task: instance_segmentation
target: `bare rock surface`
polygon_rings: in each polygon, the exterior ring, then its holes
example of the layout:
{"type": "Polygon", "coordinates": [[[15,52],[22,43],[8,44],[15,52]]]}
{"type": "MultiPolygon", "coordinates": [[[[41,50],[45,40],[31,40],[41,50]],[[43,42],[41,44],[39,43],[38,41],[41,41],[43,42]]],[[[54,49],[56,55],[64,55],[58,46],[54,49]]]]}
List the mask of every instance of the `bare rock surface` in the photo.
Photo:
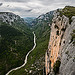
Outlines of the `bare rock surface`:
{"type": "Polygon", "coordinates": [[[45,56],[45,61],[46,75],[51,74],[49,75],[53,75],[54,74],[52,68],[53,70],[53,66],[58,59],[60,59],[61,62],[59,70],[59,74],[56,75],[75,75],[75,47],[72,41],[71,40],[72,37],[71,34],[75,28],[75,16],[72,16],[72,21],[70,25],[69,22],[69,18],[67,18],[67,17],[63,15],[61,18],[59,14],[56,10],[54,13],[54,17],[53,17],[51,29],[50,38],[48,49],[45,56]]]}

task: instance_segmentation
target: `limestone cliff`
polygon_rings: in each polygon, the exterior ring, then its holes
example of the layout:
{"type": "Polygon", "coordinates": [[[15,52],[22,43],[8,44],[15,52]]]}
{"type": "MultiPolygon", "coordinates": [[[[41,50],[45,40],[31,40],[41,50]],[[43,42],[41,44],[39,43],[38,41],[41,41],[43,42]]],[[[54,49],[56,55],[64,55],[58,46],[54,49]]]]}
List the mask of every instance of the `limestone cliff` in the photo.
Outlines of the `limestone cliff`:
{"type": "Polygon", "coordinates": [[[14,21],[15,23],[18,19],[20,22],[24,22],[24,21],[20,16],[13,14],[15,13],[7,12],[0,12],[0,21],[7,23],[11,25],[12,25],[14,21]]]}
{"type": "Polygon", "coordinates": [[[57,74],[62,75],[74,75],[75,73],[75,47],[73,43],[73,41],[75,41],[75,40],[70,40],[72,39],[72,38],[71,34],[75,28],[75,16],[72,17],[72,21],[70,25],[69,22],[69,18],[64,15],[60,16],[60,11],[59,13],[58,10],[54,11],[54,17],[53,17],[51,29],[50,38],[48,49],[46,52],[45,59],[45,61],[46,75],[50,74],[51,75],[53,74],[54,75],[57,73],[54,73],[54,71],[56,72],[58,69],[59,71],[57,74]],[[61,65],[59,67],[61,68],[58,68],[58,65],[61,65]],[[60,61],[60,64],[58,62],[60,61]],[[58,64],[56,65],[57,62],[58,64]]]}

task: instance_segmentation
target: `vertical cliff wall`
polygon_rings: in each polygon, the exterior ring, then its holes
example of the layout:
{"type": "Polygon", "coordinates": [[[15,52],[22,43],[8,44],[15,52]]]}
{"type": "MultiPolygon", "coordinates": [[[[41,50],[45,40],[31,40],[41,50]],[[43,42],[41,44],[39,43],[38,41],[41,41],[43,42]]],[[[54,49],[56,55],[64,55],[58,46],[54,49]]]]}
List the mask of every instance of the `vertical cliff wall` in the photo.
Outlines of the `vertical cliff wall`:
{"type": "Polygon", "coordinates": [[[59,13],[56,9],[56,11],[54,11],[54,16],[52,22],[53,20],[51,28],[50,39],[48,49],[46,52],[45,59],[45,64],[46,62],[45,66],[46,70],[46,75],[51,74],[51,73],[53,70],[55,64],[58,59],[61,63],[60,65],[60,69],[58,70],[60,70],[59,74],[62,75],[68,75],[70,74],[66,72],[68,72],[68,66],[72,63],[72,64],[73,65],[69,67],[69,72],[71,72],[70,69],[72,69],[72,66],[73,68],[74,69],[75,69],[75,65],[74,68],[73,66],[75,64],[75,61],[74,63],[71,62],[68,61],[70,60],[71,61],[70,58],[71,57],[72,59],[72,56],[74,59],[75,55],[74,57],[75,53],[75,47],[74,46],[72,47],[71,39],[71,35],[70,35],[72,32],[74,28],[75,30],[75,17],[72,18],[72,22],[70,26],[69,22],[69,18],[67,18],[67,17],[63,15],[64,16],[60,17],[59,13]],[[66,51],[67,53],[68,51],[69,55],[66,55],[66,51]],[[70,50],[71,52],[69,54],[69,52],[70,50]],[[73,54],[73,56],[71,55],[73,54]],[[67,67],[65,67],[66,65],[67,67]],[[65,68],[65,71],[64,69],[65,68]]]}
{"type": "Polygon", "coordinates": [[[61,64],[59,70],[59,75],[75,75],[75,31],[74,33],[75,29],[75,16],[72,17],[72,22],[71,23],[67,28],[64,34],[63,39],[61,43],[61,46],[59,52],[60,50],[60,54],[58,55],[61,55],[61,64]],[[64,42],[65,40],[65,44],[64,42]],[[73,40],[72,41],[72,39],[73,39],[73,40]]]}

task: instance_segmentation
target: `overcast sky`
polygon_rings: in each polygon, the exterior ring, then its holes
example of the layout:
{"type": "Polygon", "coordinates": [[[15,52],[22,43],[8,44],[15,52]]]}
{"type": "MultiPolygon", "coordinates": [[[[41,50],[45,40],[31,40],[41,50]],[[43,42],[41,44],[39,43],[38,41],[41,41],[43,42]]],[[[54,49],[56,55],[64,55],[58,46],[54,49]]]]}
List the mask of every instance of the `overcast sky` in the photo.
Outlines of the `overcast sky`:
{"type": "Polygon", "coordinates": [[[75,6],[75,0],[0,0],[0,12],[12,12],[16,14],[21,16],[22,17],[36,17],[44,13],[48,12],[52,10],[54,10],[58,8],[62,8],[67,5],[74,6],[75,6]]]}

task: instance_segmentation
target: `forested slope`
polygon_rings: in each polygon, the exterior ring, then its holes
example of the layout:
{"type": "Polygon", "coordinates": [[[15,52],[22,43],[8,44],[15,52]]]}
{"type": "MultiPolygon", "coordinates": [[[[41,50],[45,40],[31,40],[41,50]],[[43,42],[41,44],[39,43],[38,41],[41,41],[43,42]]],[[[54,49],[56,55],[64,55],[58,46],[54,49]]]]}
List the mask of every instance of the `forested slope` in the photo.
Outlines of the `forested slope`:
{"type": "Polygon", "coordinates": [[[19,16],[12,13],[6,12],[1,12],[0,15],[0,75],[4,75],[6,73],[11,69],[18,66],[22,65],[24,61],[25,57],[25,56],[30,49],[31,51],[31,49],[33,46],[33,36],[32,32],[27,26],[23,19],[22,20],[19,16]]]}

